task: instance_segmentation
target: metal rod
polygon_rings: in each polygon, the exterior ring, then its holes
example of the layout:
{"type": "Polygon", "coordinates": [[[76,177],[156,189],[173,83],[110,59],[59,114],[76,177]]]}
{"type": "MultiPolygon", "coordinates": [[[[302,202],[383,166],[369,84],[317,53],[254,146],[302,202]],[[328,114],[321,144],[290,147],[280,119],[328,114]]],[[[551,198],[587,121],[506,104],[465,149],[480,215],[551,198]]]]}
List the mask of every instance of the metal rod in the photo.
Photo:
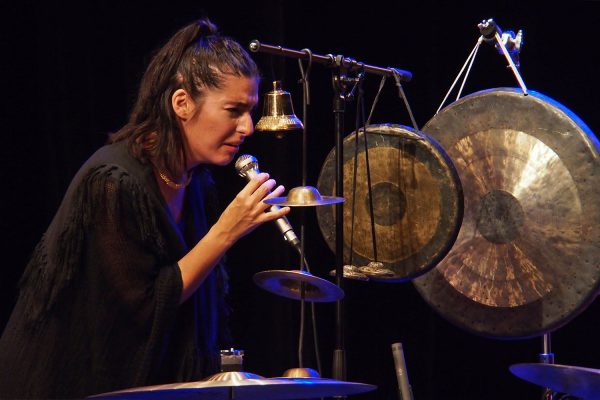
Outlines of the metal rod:
{"type": "Polygon", "coordinates": [[[509,66],[518,82],[524,94],[524,95],[528,95],[528,91],[526,86],[520,74],[509,53],[501,39],[500,34],[496,31],[494,36],[496,41],[501,49],[502,52],[509,64],[509,66]]]}
{"type": "MultiPolygon", "coordinates": [[[[312,61],[329,66],[338,66],[350,70],[361,70],[373,74],[391,76],[398,74],[402,80],[409,82],[412,78],[412,73],[408,71],[390,67],[384,68],[367,64],[342,56],[334,56],[331,54],[324,55],[312,54],[312,61]]],[[[252,40],[249,45],[249,49],[253,52],[259,52],[278,55],[293,58],[308,59],[309,55],[305,52],[287,48],[280,46],[261,43],[257,40],[252,40]]]]}
{"type": "MultiPolygon", "coordinates": [[[[543,353],[539,354],[539,359],[540,363],[549,364],[554,364],[554,355],[551,350],[551,334],[546,332],[543,336],[543,353]]],[[[543,394],[543,400],[552,400],[555,398],[554,393],[552,389],[545,387],[543,394]]]]}
{"type": "MultiPolygon", "coordinates": [[[[336,160],[336,197],[343,197],[344,192],[343,186],[343,139],[345,108],[345,85],[338,71],[333,75],[333,85],[334,89],[333,104],[335,138],[336,160]]],[[[343,300],[338,300],[336,304],[336,318],[335,322],[336,330],[336,337],[332,371],[333,378],[342,381],[346,379],[346,367],[344,337],[344,317],[343,300]]],[[[336,254],[336,282],[337,286],[343,289],[343,265],[344,261],[343,254],[344,247],[343,236],[343,203],[339,203],[335,205],[336,219],[335,234],[336,240],[335,244],[336,254]]]]}
{"type": "Polygon", "coordinates": [[[547,333],[543,335],[543,353],[539,354],[539,360],[541,363],[550,364],[554,364],[554,355],[551,350],[551,333],[547,333]]]}

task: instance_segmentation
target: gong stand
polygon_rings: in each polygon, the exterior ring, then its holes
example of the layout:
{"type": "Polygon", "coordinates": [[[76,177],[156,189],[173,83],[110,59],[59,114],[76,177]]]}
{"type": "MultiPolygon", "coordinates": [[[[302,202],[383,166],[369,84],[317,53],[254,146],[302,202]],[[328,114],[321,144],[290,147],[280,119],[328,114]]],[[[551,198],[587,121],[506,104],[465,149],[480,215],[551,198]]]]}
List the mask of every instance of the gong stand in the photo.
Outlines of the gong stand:
{"type": "Polygon", "coordinates": [[[509,66],[523,91],[524,95],[528,94],[527,89],[515,63],[518,58],[522,41],[522,30],[516,36],[511,32],[507,32],[503,33],[500,28],[493,19],[489,19],[477,25],[482,35],[484,41],[490,42],[494,41],[509,64],[509,66]],[[510,53],[506,46],[510,46],[511,49],[510,53]]]}
{"type": "MultiPolygon", "coordinates": [[[[393,68],[383,68],[358,62],[353,59],[338,55],[327,54],[325,56],[262,43],[257,40],[252,40],[248,48],[253,52],[259,52],[304,60],[309,60],[313,63],[323,64],[333,69],[332,80],[334,93],[333,104],[336,160],[336,197],[343,197],[343,137],[345,109],[346,102],[351,100],[360,78],[357,77],[359,72],[393,77],[400,80],[409,81],[413,78],[411,72],[393,68]]],[[[332,378],[339,380],[346,380],[346,365],[344,343],[343,305],[342,300],[338,300],[336,306],[336,341],[333,359],[332,378]]],[[[336,265],[336,285],[342,289],[343,284],[343,203],[337,203],[335,213],[336,243],[335,247],[336,265]]]]}
{"type": "Polygon", "coordinates": [[[441,103],[436,112],[437,115],[446,102],[450,94],[456,85],[463,72],[465,72],[463,79],[455,100],[458,101],[478,52],[480,46],[484,41],[488,43],[494,43],[499,52],[506,58],[509,67],[513,73],[524,95],[528,95],[528,90],[519,72],[520,63],[519,62],[519,56],[523,38],[523,34],[520,29],[516,35],[511,31],[503,32],[493,19],[489,19],[477,24],[481,34],[474,47],[441,103]]]}

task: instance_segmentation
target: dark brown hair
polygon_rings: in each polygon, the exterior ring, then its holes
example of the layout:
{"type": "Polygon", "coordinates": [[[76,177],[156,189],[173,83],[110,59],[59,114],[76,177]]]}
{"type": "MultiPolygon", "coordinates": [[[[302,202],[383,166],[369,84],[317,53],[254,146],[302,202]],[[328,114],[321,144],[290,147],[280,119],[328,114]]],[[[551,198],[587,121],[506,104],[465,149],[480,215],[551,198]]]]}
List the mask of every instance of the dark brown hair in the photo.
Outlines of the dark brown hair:
{"type": "Polygon", "coordinates": [[[201,19],[180,29],[153,57],[142,78],[136,102],[132,110],[128,123],[110,138],[111,142],[128,140],[130,150],[134,156],[142,160],[148,160],[173,177],[178,177],[183,173],[186,161],[184,146],[184,139],[171,103],[172,94],[181,87],[196,99],[201,96],[203,88],[220,89],[225,73],[259,79],[258,68],[247,52],[235,40],[219,34],[216,26],[207,19],[201,19]]]}

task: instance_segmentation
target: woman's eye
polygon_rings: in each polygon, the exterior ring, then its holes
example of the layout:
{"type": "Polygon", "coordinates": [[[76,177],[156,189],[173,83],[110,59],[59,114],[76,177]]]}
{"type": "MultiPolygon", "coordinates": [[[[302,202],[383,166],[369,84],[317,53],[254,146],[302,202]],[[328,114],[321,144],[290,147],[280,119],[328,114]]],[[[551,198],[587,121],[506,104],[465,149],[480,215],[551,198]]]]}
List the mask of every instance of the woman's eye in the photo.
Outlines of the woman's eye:
{"type": "Polygon", "coordinates": [[[241,114],[241,110],[240,110],[237,108],[230,108],[226,110],[232,115],[237,116],[239,116],[241,114]]]}

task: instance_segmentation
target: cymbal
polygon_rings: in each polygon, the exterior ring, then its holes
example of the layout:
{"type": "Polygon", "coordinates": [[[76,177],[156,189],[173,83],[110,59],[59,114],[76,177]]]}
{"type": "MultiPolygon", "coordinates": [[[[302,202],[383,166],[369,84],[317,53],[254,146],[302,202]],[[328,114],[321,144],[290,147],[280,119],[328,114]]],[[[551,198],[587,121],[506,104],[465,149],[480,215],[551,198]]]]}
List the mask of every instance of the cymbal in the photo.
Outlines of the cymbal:
{"type": "MultiPolygon", "coordinates": [[[[362,281],[368,281],[369,277],[365,274],[360,271],[359,267],[352,265],[343,265],[343,277],[347,279],[357,280],[362,281]]],[[[336,269],[332,269],[329,273],[330,276],[335,277],[337,273],[336,269]]]]}
{"type": "MultiPolygon", "coordinates": [[[[355,280],[368,281],[372,278],[392,278],[395,276],[395,272],[385,267],[384,263],[371,261],[366,266],[344,265],[343,268],[343,277],[349,279],[355,280]]],[[[328,273],[332,276],[336,276],[337,270],[333,270],[328,273]]]]}
{"type": "Polygon", "coordinates": [[[587,400],[600,400],[600,370],[573,366],[553,364],[529,363],[513,364],[509,369],[513,374],[522,379],[552,390],[556,392],[563,393],[584,398],[587,400]]]}
{"type": "Polygon", "coordinates": [[[583,311],[594,299],[600,285],[600,144],[591,130],[568,108],[542,94],[532,91],[525,97],[520,89],[500,88],[486,90],[466,96],[440,111],[421,129],[439,141],[455,165],[461,181],[464,195],[464,217],[456,240],[451,250],[436,268],[412,281],[423,298],[445,318],[465,330],[488,337],[503,338],[535,337],[559,328],[583,311]]]}
{"type": "Polygon", "coordinates": [[[264,378],[254,374],[239,373],[214,380],[209,379],[200,381],[150,386],[129,389],[101,394],[88,397],[94,399],[142,399],[213,400],[284,400],[342,396],[367,392],[376,389],[374,385],[321,378],[264,378]]]}
{"type": "Polygon", "coordinates": [[[286,197],[277,197],[264,200],[265,203],[273,205],[295,207],[303,207],[312,206],[329,205],[343,202],[345,200],[343,197],[327,196],[322,196],[316,188],[312,186],[299,186],[291,189],[286,197]]]}
{"type": "Polygon", "coordinates": [[[305,271],[295,270],[272,270],[260,272],[254,275],[254,281],[257,285],[266,290],[275,294],[285,297],[298,300],[302,300],[302,287],[304,287],[304,300],[311,302],[328,302],[340,300],[345,296],[343,290],[333,283],[321,278],[315,276],[305,271]]]}

